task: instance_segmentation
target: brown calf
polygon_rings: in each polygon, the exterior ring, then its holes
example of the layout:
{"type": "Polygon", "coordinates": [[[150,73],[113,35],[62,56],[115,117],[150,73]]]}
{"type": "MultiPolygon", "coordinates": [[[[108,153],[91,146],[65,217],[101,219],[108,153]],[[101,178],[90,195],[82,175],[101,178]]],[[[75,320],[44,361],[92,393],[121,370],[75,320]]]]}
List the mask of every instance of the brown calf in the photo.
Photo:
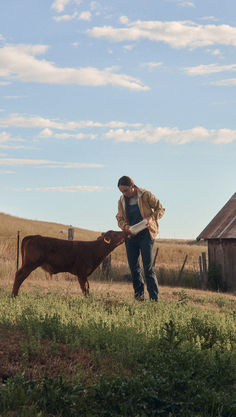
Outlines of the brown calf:
{"type": "Polygon", "coordinates": [[[87,295],[89,291],[89,284],[87,278],[116,247],[123,243],[128,235],[128,233],[123,231],[109,231],[104,234],[94,241],[71,241],[37,235],[27,236],[22,240],[21,248],[22,258],[22,267],[16,272],[12,292],[13,297],[17,296],[21,285],[30,273],[37,268],[40,267],[51,274],[56,274],[62,272],[68,272],[77,276],[83,293],[87,295]]]}

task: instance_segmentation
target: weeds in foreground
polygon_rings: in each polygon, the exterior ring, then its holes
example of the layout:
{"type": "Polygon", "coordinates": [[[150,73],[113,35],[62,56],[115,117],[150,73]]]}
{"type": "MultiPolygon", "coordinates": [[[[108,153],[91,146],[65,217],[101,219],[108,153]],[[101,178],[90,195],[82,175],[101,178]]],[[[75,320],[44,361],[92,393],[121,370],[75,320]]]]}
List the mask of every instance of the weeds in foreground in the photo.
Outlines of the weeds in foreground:
{"type": "MultiPolygon", "coordinates": [[[[198,309],[191,303],[191,299],[185,291],[179,291],[177,301],[162,300],[158,303],[136,303],[128,298],[90,297],[86,299],[56,294],[41,296],[35,293],[30,296],[24,294],[13,300],[6,294],[0,296],[0,324],[12,332],[16,331],[23,335],[19,348],[25,358],[24,369],[20,374],[10,377],[0,387],[0,416],[5,417],[76,417],[80,416],[87,417],[142,417],[146,416],[185,417],[233,417],[236,410],[235,391],[235,377],[236,355],[235,351],[236,333],[234,315],[198,309]],[[47,374],[47,367],[41,379],[29,378],[29,365],[42,355],[42,347],[45,343],[58,347],[61,343],[70,352],[78,352],[82,349],[89,353],[92,372],[89,381],[84,378],[85,369],[78,364],[79,372],[62,376],[64,370],[59,369],[58,376],[53,378],[47,374]]],[[[57,362],[58,349],[51,349],[51,357],[55,356],[55,367],[57,362]]]]}

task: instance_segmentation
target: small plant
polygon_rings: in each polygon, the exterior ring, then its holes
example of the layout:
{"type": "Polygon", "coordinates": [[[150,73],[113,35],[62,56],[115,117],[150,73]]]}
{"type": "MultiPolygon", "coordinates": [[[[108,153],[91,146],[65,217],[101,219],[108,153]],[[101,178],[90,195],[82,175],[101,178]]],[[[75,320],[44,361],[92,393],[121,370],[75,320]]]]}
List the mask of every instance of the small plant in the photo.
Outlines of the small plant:
{"type": "Polygon", "coordinates": [[[165,323],[164,328],[164,334],[163,339],[166,343],[167,342],[169,348],[175,349],[183,340],[182,338],[179,338],[179,334],[173,321],[171,319],[169,322],[165,323]]]}
{"type": "Polygon", "coordinates": [[[21,349],[22,353],[23,360],[26,362],[30,361],[34,358],[40,356],[41,348],[41,339],[37,336],[31,335],[33,334],[29,334],[18,342],[21,349]]]}
{"type": "Polygon", "coordinates": [[[183,304],[187,304],[188,300],[191,298],[188,293],[187,294],[185,290],[182,290],[178,292],[173,292],[173,294],[177,295],[179,297],[178,302],[178,303],[183,304]]]}
{"type": "Polygon", "coordinates": [[[77,412],[81,395],[81,386],[74,383],[65,381],[61,378],[55,379],[47,377],[47,376],[38,382],[34,381],[25,381],[23,373],[9,380],[6,386],[0,387],[0,412],[4,412],[4,416],[25,417],[53,416],[70,417],[76,417],[78,416],[77,412]]]}

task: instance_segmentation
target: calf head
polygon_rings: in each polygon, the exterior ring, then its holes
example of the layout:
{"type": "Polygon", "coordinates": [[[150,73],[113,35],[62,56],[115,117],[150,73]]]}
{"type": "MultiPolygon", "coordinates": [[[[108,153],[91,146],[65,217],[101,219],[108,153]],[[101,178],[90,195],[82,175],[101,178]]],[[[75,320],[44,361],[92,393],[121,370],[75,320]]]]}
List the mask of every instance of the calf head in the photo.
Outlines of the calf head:
{"type": "Polygon", "coordinates": [[[106,245],[110,245],[113,249],[123,243],[128,236],[129,233],[125,231],[114,231],[110,230],[109,232],[103,233],[101,237],[98,238],[103,240],[106,244],[106,245]]]}

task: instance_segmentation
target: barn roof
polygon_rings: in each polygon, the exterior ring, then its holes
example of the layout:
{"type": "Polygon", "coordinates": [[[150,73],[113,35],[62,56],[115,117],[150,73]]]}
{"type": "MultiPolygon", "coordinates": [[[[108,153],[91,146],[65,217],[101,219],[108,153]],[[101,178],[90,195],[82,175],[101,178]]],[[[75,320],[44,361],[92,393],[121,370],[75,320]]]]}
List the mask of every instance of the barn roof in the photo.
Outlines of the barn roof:
{"type": "Polygon", "coordinates": [[[206,227],[197,238],[197,240],[204,239],[227,239],[236,238],[236,192],[233,195],[220,211],[218,213],[206,227]]]}

